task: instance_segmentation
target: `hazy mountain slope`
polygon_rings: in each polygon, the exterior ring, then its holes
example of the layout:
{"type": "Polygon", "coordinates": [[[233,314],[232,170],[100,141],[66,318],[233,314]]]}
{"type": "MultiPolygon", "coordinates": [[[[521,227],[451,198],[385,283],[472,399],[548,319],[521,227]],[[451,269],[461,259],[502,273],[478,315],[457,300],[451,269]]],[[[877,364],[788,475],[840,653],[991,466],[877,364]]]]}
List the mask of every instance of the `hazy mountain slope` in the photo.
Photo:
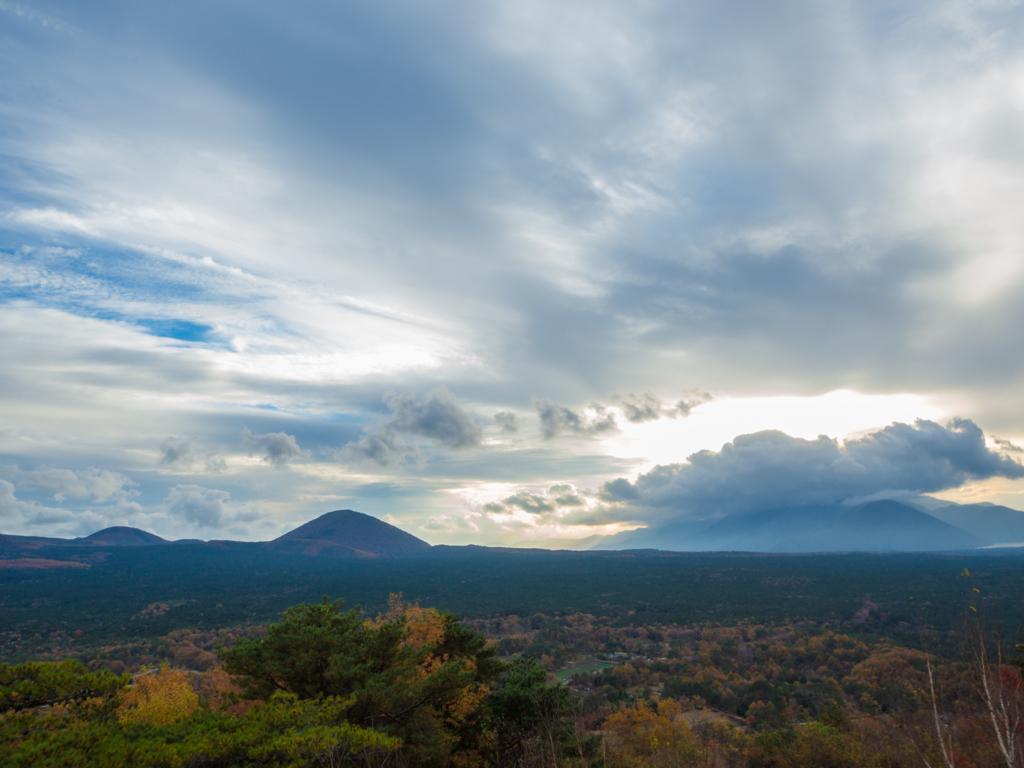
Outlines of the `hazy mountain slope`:
{"type": "Polygon", "coordinates": [[[679,522],[665,526],[641,529],[609,537],[594,549],[657,549],[671,551],[735,551],[766,552],[855,551],[938,551],[976,548],[987,543],[986,539],[943,521],[919,509],[891,500],[864,503],[852,509],[839,506],[811,506],[763,511],[751,514],[725,517],[714,521],[679,522]]]}
{"type": "Polygon", "coordinates": [[[325,514],[268,543],[267,547],[278,553],[338,557],[376,557],[414,554],[429,549],[430,545],[414,536],[376,518],[351,510],[340,510],[325,514]]]}
{"type": "Polygon", "coordinates": [[[104,529],[82,538],[73,540],[73,543],[82,544],[110,546],[142,546],[165,545],[171,543],[156,535],[136,528],[123,526],[117,526],[104,529]]]}
{"type": "Polygon", "coordinates": [[[586,551],[593,548],[609,537],[598,534],[583,538],[576,539],[562,538],[551,538],[536,540],[522,540],[514,543],[510,546],[514,548],[558,550],[586,551]]]}
{"type": "Polygon", "coordinates": [[[998,505],[984,503],[982,504],[959,505],[955,504],[929,511],[929,514],[942,521],[960,528],[976,536],[987,544],[1010,543],[1024,542],[1024,512],[998,505]]]}
{"type": "Polygon", "coordinates": [[[972,549],[984,544],[983,540],[960,528],[953,526],[910,506],[891,500],[880,500],[862,504],[844,513],[830,525],[779,545],[778,551],[803,552],[818,551],[938,551],[972,549]]]}
{"type": "Polygon", "coordinates": [[[727,517],[713,520],[683,521],[663,526],[646,528],[615,535],[598,544],[594,549],[658,549],[666,551],[771,551],[782,543],[829,524],[841,514],[841,508],[829,506],[808,506],[788,509],[768,510],[751,514],[727,517]]]}
{"type": "Polygon", "coordinates": [[[695,535],[691,542],[691,549],[699,551],[776,551],[784,542],[829,525],[843,513],[841,507],[829,505],[815,505],[765,511],[753,514],[725,517],[695,535]]]}
{"type": "Polygon", "coordinates": [[[665,526],[642,528],[609,536],[591,548],[598,551],[636,549],[658,549],[670,551],[691,551],[690,542],[695,534],[716,522],[712,520],[701,520],[697,521],[683,521],[670,524],[665,526]]]}

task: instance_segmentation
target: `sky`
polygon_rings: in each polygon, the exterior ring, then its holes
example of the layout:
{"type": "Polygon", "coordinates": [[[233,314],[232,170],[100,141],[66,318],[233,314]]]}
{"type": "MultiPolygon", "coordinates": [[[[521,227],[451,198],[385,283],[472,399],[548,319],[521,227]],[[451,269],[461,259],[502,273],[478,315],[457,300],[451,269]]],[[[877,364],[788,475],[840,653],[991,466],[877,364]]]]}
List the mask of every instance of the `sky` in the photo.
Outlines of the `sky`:
{"type": "Polygon", "coordinates": [[[433,543],[503,543],[609,534],[641,526],[797,504],[930,494],[957,502],[991,501],[1024,510],[1024,334],[1024,6],[1003,0],[907,2],[487,2],[0,2],[0,533],[77,537],[110,525],[131,525],[171,538],[268,540],[329,510],[351,508],[379,517],[433,543]]]}

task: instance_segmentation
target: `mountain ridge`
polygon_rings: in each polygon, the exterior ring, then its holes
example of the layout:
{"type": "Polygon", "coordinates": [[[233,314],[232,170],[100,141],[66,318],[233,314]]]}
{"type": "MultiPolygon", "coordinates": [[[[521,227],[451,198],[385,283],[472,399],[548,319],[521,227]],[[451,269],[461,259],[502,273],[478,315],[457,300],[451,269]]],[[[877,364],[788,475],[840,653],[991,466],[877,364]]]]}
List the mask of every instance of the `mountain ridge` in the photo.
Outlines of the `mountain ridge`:
{"type": "Polygon", "coordinates": [[[597,544],[594,549],[658,549],[668,551],[756,551],[760,552],[941,551],[973,549],[988,543],[987,539],[939,519],[933,512],[893,500],[878,500],[851,507],[839,505],[813,505],[765,510],[761,512],[694,521],[683,521],[617,534],[597,544]]]}
{"type": "MultiPolygon", "coordinates": [[[[948,502],[937,506],[883,499],[854,506],[825,505],[772,509],[746,515],[683,521],[637,529],[610,536],[593,536],[578,540],[560,539],[516,542],[512,547],[590,550],[595,551],[647,549],[666,551],[806,552],[895,551],[915,552],[964,550],[1024,540],[1024,512],[992,504],[960,505],[948,502]]],[[[0,558],[16,557],[47,547],[79,547],[164,546],[174,544],[193,544],[219,549],[255,548],[282,555],[336,558],[382,558],[412,556],[432,549],[430,544],[390,524],[366,514],[349,509],[327,512],[268,542],[169,540],[136,528],[116,525],[77,539],[64,539],[0,534],[0,558]]]]}
{"type": "Polygon", "coordinates": [[[141,529],[125,526],[108,527],[82,538],[67,539],[0,534],[0,557],[21,555],[44,547],[151,546],[196,543],[213,548],[259,547],[277,554],[341,558],[372,558],[404,556],[430,550],[428,543],[390,524],[368,515],[352,510],[337,510],[322,515],[268,542],[238,542],[227,540],[213,540],[206,542],[192,540],[170,541],[141,529]]]}

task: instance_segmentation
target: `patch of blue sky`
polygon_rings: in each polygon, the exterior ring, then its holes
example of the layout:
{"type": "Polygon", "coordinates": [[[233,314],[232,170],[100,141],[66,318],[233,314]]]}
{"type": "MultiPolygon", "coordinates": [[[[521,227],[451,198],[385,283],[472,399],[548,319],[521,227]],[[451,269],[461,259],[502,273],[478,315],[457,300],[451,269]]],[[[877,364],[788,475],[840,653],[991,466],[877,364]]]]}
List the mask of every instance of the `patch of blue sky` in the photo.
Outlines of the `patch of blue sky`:
{"type": "Polygon", "coordinates": [[[129,322],[144,328],[148,333],[189,342],[212,342],[212,326],[202,307],[217,315],[226,306],[252,301],[253,297],[247,290],[243,297],[229,279],[220,274],[203,274],[204,269],[128,249],[97,247],[93,243],[75,238],[62,238],[57,242],[30,239],[0,230],[0,264],[7,268],[0,272],[0,302],[26,301],[63,310],[80,316],[129,322]],[[181,317],[182,306],[188,304],[190,316],[181,317]]]}
{"type": "Polygon", "coordinates": [[[133,324],[143,327],[150,334],[158,337],[174,339],[180,341],[206,343],[212,341],[214,329],[210,326],[179,319],[136,319],[133,324]]]}

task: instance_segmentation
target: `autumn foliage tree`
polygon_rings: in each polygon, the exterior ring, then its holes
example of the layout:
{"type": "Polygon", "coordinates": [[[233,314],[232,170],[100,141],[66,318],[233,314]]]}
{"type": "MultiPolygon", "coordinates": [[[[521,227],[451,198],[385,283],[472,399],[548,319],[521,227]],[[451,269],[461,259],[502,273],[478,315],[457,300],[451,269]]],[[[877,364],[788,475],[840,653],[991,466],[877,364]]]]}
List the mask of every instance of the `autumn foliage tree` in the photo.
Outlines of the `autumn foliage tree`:
{"type": "Polygon", "coordinates": [[[393,595],[388,612],[368,622],[356,610],[342,611],[343,601],[303,604],[289,609],[281,623],[268,627],[265,637],[245,640],[219,654],[225,669],[240,684],[242,697],[267,700],[277,692],[286,692],[304,701],[333,697],[344,699],[343,720],[359,727],[374,729],[401,739],[403,758],[418,766],[446,765],[453,755],[475,752],[481,727],[480,703],[503,667],[482,635],[461,625],[456,616],[404,603],[393,595]]]}
{"type": "Polygon", "coordinates": [[[652,768],[679,768],[696,765],[700,752],[696,739],[684,718],[680,704],[672,699],[664,699],[650,703],[640,701],[634,706],[623,708],[606,717],[604,728],[608,740],[607,749],[610,765],[625,768],[648,766],[652,768]]]}
{"type": "Polygon", "coordinates": [[[138,675],[133,679],[132,684],[122,695],[118,713],[119,720],[123,723],[146,723],[159,726],[169,725],[187,717],[199,707],[199,697],[193,689],[188,673],[163,666],[155,673],[138,675]]]}

